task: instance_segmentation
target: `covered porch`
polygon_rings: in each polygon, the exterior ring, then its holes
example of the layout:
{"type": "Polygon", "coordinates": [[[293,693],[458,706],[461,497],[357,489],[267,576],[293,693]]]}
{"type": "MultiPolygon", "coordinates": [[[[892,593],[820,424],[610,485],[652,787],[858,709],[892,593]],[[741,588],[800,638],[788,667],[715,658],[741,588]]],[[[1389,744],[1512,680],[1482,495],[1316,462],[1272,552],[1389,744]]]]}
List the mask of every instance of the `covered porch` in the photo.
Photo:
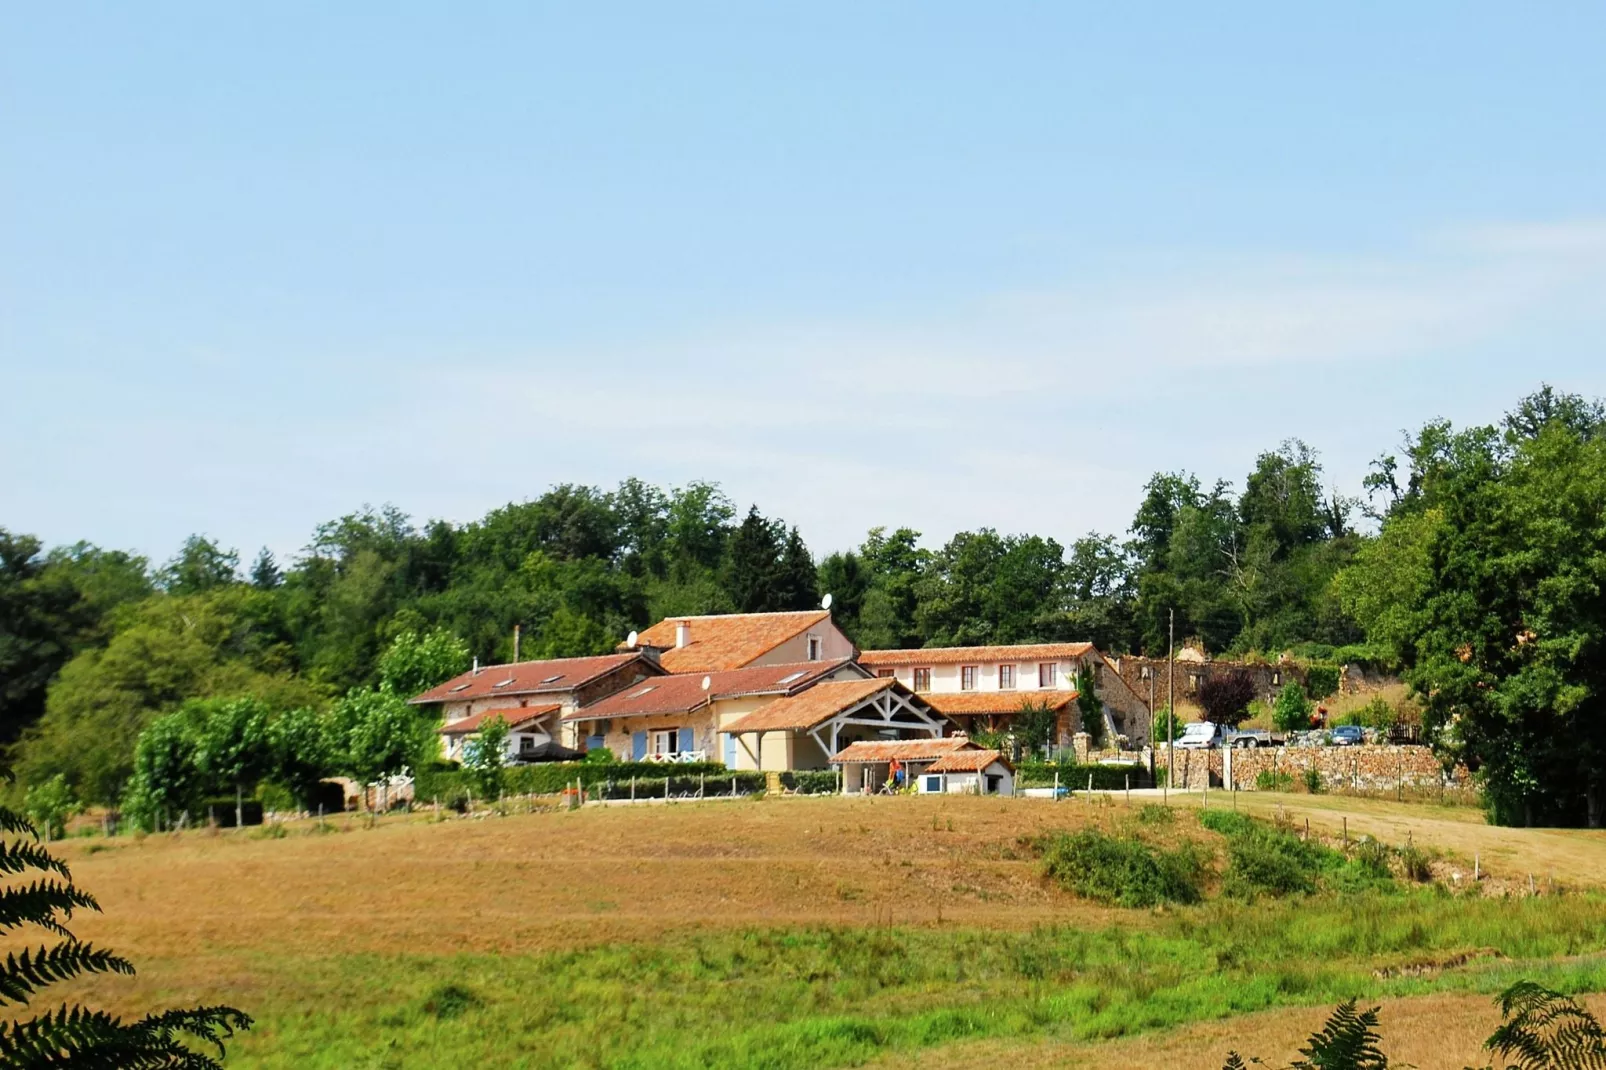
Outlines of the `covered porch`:
{"type": "Polygon", "coordinates": [[[955,726],[932,710],[923,700],[892,678],[822,682],[799,694],[777,700],[724,726],[723,731],[757,769],[769,771],[822,770],[829,768],[841,748],[860,741],[937,740],[955,726]]]}

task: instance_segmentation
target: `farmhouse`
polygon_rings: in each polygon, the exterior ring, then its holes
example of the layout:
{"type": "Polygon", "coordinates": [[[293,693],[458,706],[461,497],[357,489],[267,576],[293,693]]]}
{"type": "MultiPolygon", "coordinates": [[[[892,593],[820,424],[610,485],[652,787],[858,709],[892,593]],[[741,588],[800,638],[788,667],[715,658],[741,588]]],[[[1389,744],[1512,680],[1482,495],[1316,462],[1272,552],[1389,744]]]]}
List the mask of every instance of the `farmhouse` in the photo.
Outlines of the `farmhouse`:
{"type": "Polygon", "coordinates": [[[734,738],[739,767],[778,771],[826,769],[844,746],[860,740],[889,741],[904,739],[938,740],[956,727],[893,678],[836,680],[819,683],[803,692],[773,701],[723,726],[723,731],[734,738]]]}
{"type": "Polygon", "coordinates": [[[999,752],[982,748],[961,736],[920,740],[890,741],[882,740],[853,742],[830,760],[842,770],[843,794],[871,794],[881,791],[890,783],[913,784],[919,793],[1014,794],[1013,769],[999,752]]]}
{"type": "Polygon", "coordinates": [[[1114,665],[1092,643],[1049,643],[1000,646],[956,647],[864,651],[859,661],[878,675],[891,677],[929,700],[934,707],[964,723],[996,728],[1005,726],[1024,701],[1048,701],[1059,713],[1056,734],[1059,746],[1070,747],[1074,733],[1081,728],[1079,711],[1075,703],[1078,675],[1085,669],[1091,672],[1104,715],[1107,737],[1122,735],[1147,740],[1150,711],[1142,696],[1116,671],[1114,665]]]}
{"type": "Polygon", "coordinates": [[[460,759],[462,744],[491,716],[499,713],[510,724],[509,757],[516,760],[535,760],[566,742],[561,731],[562,715],[649,678],[662,676],[665,672],[650,652],[636,652],[603,656],[518,662],[504,665],[478,666],[409,700],[414,705],[440,704],[445,722],[440,730],[445,758],[460,759]]]}
{"type": "Polygon", "coordinates": [[[721,761],[730,769],[758,769],[756,757],[748,755],[727,728],[731,723],[778,698],[795,695],[827,680],[866,680],[870,673],[848,659],[762,665],[719,672],[672,674],[648,679],[633,687],[615,693],[562,718],[583,738],[586,750],[606,748],[617,757],[635,760],[686,761],[721,761]]]}
{"type": "MultiPolygon", "coordinates": [[[[635,649],[654,652],[663,668],[670,673],[710,673],[752,666],[852,659],[857,649],[835,624],[828,610],[668,617],[639,634],[635,649]]],[[[632,648],[621,646],[621,652],[632,648]]]]}

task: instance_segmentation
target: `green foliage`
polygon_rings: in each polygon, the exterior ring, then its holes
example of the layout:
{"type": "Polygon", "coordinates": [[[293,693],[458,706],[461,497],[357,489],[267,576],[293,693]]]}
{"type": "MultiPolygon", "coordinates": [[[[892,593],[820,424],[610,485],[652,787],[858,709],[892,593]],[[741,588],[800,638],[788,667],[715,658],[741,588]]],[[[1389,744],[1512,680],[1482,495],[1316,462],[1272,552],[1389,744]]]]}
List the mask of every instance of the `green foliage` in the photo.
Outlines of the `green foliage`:
{"type": "Polygon", "coordinates": [[[586,763],[594,765],[608,765],[614,763],[618,760],[611,750],[605,747],[596,747],[586,751],[583,759],[586,763]]]}
{"type": "Polygon", "coordinates": [[[175,713],[153,721],[138,738],[133,762],[134,772],[123,805],[124,814],[138,827],[149,831],[173,822],[204,794],[207,786],[195,759],[195,736],[187,715],[175,713]]]}
{"type": "Polygon", "coordinates": [[[1324,789],[1324,783],[1321,773],[1314,765],[1310,765],[1302,772],[1302,781],[1308,794],[1320,794],[1324,789]]]}
{"type": "MultiPolygon", "coordinates": [[[[13,1011],[0,1026],[0,1065],[19,1068],[69,1067],[170,1068],[174,1070],[219,1070],[226,1039],[251,1026],[251,1018],[234,1008],[218,1006],[161,1012],[130,1022],[79,1006],[63,1004],[58,1010],[23,1019],[13,1011]],[[217,1060],[191,1046],[191,1040],[216,1048],[217,1060]]],[[[75,940],[66,925],[76,910],[100,911],[95,899],[75,886],[67,866],[36,845],[33,828],[15,812],[0,807],[0,872],[17,877],[30,872],[43,875],[29,882],[17,881],[0,890],[0,934],[12,935],[33,926],[64,939],[61,943],[10,953],[0,968],[0,1007],[26,1006],[51,985],[105,973],[134,975],[134,966],[118,955],[75,940]]]]}
{"type": "Polygon", "coordinates": [[[222,700],[197,700],[186,704],[182,714],[191,726],[194,741],[193,760],[200,777],[216,788],[230,787],[240,794],[253,785],[271,769],[268,727],[270,711],[266,703],[252,697],[222,700]]]}
{"type": "MultiPolygon", "coordinates": [[[[534,795],[555,794],[572,787],[577,779],[587,788],[610,782],[627,787],[633,777],[642,787],[642,794],[649,794],[648,782],[656,783],[659,794],[666,774],[694,784],[699,776],[728,779],[731,774],[724,765],[717,763],[690,763],[669,765],[653,762],[626,762],[598,763],[582,761],[507,766],[502,771],[504,793],[511,795],[534,795]]],[[[485,795],[474,789],[469,769],[425,763],[415,771],[415,797],[421,801],[440,799],[443,804],[453,804],[466,798],[471,789],[476,799],[485,799],[485,795]]]]}
{"type": "Polygon", "coordinates": [[[1026,754],[1037,754],[1053,742],[1057,719],[1057,711],[1045,700],[1027,697],[1022,699],[1010,724],[1011,730],[1026,754]]]}
{"type": "Polygon", "coordinates": [[[1059,763],[1036,761],[1022,761],[1017,768],[1017,783],[1021,786],[1041,787],[1052,786],[1057,772],[1060,786],[1073,790],[1087,789],[1090,779],[1093,790],[1108,791],[1120,791],[1127,787],[1141,787],[1147,783],[1148,770],[1140,763],[1108,763],[1078,764],[1070,761],[1059,763]]]}
{"type": "Polygon", "coordinates": [[[1185,731],[1186,726],[1183,718],[1174,715],[1170,706],[1162,706],[1156,710],[1151,726],[1151,735],[1154,743],[1166,743],[1168,733],[1171,741],[1181,738],[1185,731]]]}
{"type": "Polygon", "coordinates": [[[1338,691],[1340,679],[1340,667],[1332,665],[1310,665],[1306,671],[1307,685],[1310,697],[1318,701],[1334,694],[1338,691]]]}
{"type": "Polygon", "coordinates": [[[1606,1033],[1597,1019],[1573,999],[1531,981],[1520,981],[1503,991],[1497,999],[1504,1020],[1487,1041],[1486,1048],[1504,1058],[1516,1058],[1510,1070],[1599,1070],[1606,1065],[1606,1033]]]}
{"type": "Polygon", "coordinates": [[[344,771],[363,784],[379,782],[420,766],[438,753],[439,745],[432,721],[408,706],[403,698],[390,691],[354,689],[335,704],[332,720],[338,743],[338,752],[344,771]]]}
{"type": "Polygon", "coordinates": [[[1124,907],[1148,907],[1168,903],[1194,903],[1201,898],[1200,886],[1206,870],[1204,855],[1190,844],[1169,851],[1146,843],[1134,836],[1112,836],[1096,829],[1083,829],[1074,833],[1054,835],[1039,843],[1045,874],[1081,896],[1124,907]]]}
{"type": "Polygon", "coordinates": [[[1290,680],[1280,691],[1276,700],[1273,717],[1275,726],[1280,731],[1288,732],[1307,730],[1310,726],[1310,719],[1314,706],[1306,696],[1303,686],[1296,680],[1290,680]]]}
{"type": "Polygon", "coordinates": [[[455,635],[443,628],[436,628],[422,635],[414,630],[402,630],[394,639],[379,659],[378,670],[382,687],[405,698],[411,698],[467,670],[470,665],[470,653],[466,644],[455,635]]]}
{"type": "Polygon", "coordinates": [[[798,794],[832,794],[838,789],[838,774],[832,770],[816,770],[812,771],[793,771],[783,772],[780,778],[783,787],[798,794]]]}
{"type": "Polygon", "coordinates": [[[463,767],[476,794],[483,799],[498,799],[504,791],[504,769],[509,729],[507,722],[499,715],[481,723],[477,733],[464,744],[463,767]]]}
{"type": "Polygon", "coordinates": [[[232,584],[238,579],[239,559],[237,551],[221,549],[215,542],[201,535],[192,535],[185,542],[179,553],[158,572],[157,581],[164,590],[175,595],[188,595],[199,594],[232,584]]]}
{"type": "Polygon", "coordinates": [[[58,774],[49,780],[34,785],[27,790],[24,803],[24,810],[35,828],[43,828],[47,838],[55,839],[65,835],[66,822],[82,808],[63,774],[58,774]]]}
{"type": "Polygon", "coordinates": [[[268,777],[288,791],[300,807],[309,811],[316,809],[322,781],[335,773],[340,764],[340,744],[330,718],[309,708],[299,708],[283,714],[268,724],[267,741],[270,764],[268,777]]]}
{"type": "Polygon", "coordinates": [[[1094,674],[1089,666],[1084,665],[1079,670],[1076,683],[1077,691],[1077,700],[1082,728],[1090,737],[1090,746],[1094,749],[1103,749],[1106,743],[1105,721],[1102,703],[1098,697],[1094,674]]]}
{"type": "Polygon", "coordinates": [[[1339,722],[1343,724],[1350,724],[1387,731],[1395,726],[1399,718],[1398,711],[1381,696],[1376,696],[1364,706],[1347,714],[1339,722]]]}
{"type": "Polygon", "coordinates": [[[1292,789],[1294,782],[1293,776],[1289,773],[1282,770],[1262,769],[1256,773],[1256,789],[1262,791],[1286,792],[1292,789]]]}
{"type": "Polygon", "coordinates": [[[1393,887],[1389,868],[1390,850],[1375,840],[1358,843],[1353,859],[1315,842],[1303,840],[1288,828],[1263,823],[1237,811],[1207,810],[1199,812],[1199,824],[1226,837],[1228,864],[1222,880],[1222,893],[1231,898],[1249,900],[1313,894],[1325,887],[1336,891],[1389,890],[1393,887]]]}

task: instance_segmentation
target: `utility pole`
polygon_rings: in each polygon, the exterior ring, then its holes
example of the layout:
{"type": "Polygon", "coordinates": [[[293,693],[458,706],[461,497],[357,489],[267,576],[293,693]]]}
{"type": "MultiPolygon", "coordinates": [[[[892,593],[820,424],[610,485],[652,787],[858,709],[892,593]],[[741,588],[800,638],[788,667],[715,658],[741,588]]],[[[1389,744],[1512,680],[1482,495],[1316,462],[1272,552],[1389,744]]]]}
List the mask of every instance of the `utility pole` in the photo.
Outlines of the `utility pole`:
{"type": "Polygon", "coordinates": [[[1175,744],[1174,721],[1174,608],[1169,611],[1168,636],[1168,699],[1167,722],[1168,766],[1168,788],[1174,777],[1174,750],[1175,744]]]}
{"type": "Polygon", "coordinates": [[[1155,677],[1151,665],[1146,671],[1148,676],[1149,684],[1149,707],[1151,714],[1151,720],[1149,726],[1151,738],[1149,768],[1151,786],[1155,778],[1156,766],[1156,757],[1155,752],[1157,745],[1154,734],[1155,677]]]}

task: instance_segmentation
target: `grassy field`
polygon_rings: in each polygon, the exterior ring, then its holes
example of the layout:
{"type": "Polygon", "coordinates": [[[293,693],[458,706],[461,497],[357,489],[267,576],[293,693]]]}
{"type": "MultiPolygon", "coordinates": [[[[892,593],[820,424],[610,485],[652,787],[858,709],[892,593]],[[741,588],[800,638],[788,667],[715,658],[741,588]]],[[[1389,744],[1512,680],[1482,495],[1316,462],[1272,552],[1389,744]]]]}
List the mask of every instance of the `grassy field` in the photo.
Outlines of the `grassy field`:
{"type": "MultiPolygon", "coordinates": [[[[1590,890],[1606,872],[1606,835],[1579,832],[1533,833],[1487,828],[1469,811],[1320,797],[1240,795],[1241,808],[1310,817],[1313,830],[1341,827],[1439,851],[1436,872],[1448,874],[1478,852],[1489,876],[1478,893],[1416,888],[1387,893],[1137,911],[1094,906],[1045,881],[1028,841],[1041,833],[1090,826],[1119,831],[1135,812],[1110,801],[1041,802],[967,798],[787,799],[603,808],[435,822],[423,817],[331,822],[329,833],[292,825],[281,838],[250,831],[69,842],[62,846],[79,882],[99,896],[107,914],[82,918],[78,934],[129,954],[142,969],[137,979],[92,979],[76,993],[117,1010],[222,998],[251,1011],[261,1024],[231,1051],[231,1067],[851,1066],[932,1048],[956,1066],[1005,1060],[1015,1065],[1111,1065],[1220,1065],[1221,1041],[1270,1056],[1285,1054],[1320,1007],[1352,993],[1401,1001],[1454,1000],[1480,1040],[1494,1021],[1485,996],[1516,976],[1540,976],[1577,990],[1606,990],[1606,900],[1590,890]],[[1539,896],[1527,895],[1527,872],[1540,873],[1539,896]]],[[[1199,800],[1175,797],[1179,815],[1165,835],[1216,844],[1184,811],[1199,800]]]]}

